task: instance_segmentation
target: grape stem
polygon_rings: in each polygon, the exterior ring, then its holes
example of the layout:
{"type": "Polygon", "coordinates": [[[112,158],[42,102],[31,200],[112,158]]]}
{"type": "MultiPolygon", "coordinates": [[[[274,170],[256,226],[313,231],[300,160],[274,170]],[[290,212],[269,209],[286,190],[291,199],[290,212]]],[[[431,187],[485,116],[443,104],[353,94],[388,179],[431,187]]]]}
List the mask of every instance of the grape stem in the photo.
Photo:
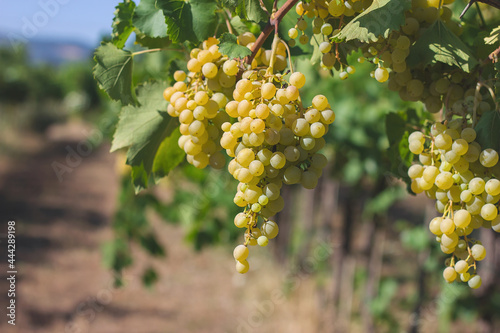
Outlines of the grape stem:
{"type": "Polygon", "coordinates": [[[261,48],[265,41],[273,31],[277,31],[278,26],[283,18],[288,12],[299,0],[287,0],[285,4],[281,8],[271,15],[269,20],[267,24],[255,42],[252,48],[252,54],[245,59],[245,64],[251,64],[257,53],[260,48],[261,48]]]}
{"type": "Polygon", "coordinates": [[[234,34],[232,26],[230,22],[229,16],[229,12],[227,11],[222,11],[228,30],[229,33],[234,34]]]}

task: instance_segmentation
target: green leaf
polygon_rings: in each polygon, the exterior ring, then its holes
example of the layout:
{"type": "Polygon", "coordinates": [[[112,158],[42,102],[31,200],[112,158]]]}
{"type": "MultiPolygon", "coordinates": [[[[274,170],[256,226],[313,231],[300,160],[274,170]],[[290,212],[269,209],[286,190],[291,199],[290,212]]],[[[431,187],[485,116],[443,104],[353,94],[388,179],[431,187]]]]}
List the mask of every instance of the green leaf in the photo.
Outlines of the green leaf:
{"type": "Polygon", "coordinates": [[[259,0],[245,0],[245,6],[246,16],[248,20],[256,22],[256,23],[264,21],[268,21],[269,17],[265,10],[261,7],[259,0]]]}
{"type": "Polygon", "coordinates": [[[405,22],[405,17],[404,12],[411,7],[411,1],[407,0],[373,0],[372,4],[364,11],[348,23],[335,37],[346,41],[353,40],[358,40],[365,43],[377,41],[379,36],[388,37],[390,32],[394,30],[398,30],[405,22]]]}
{"type": "Polygon", "coordinates": [[[175,43],[187,41],[198,42],[195,32],[193,30],[193,20],[190,3],[182,0],[156,0],[157,6],[163,10],[163,12],[167,26],[167,33],[170,39],[175,43]]]}
{"type": "Polygon", "coordinates": [[[217,7],[217,2],[213,0],[191,0],[190,2],[191,8],[193,27],[194,32],[198,40],[204,40],[213,34],[218,22],[218,18],[216,13],[217,7]]]}
{"type": "Polygon", "coordinates": [[[219,39],[220,41],[219,48],[219,52],[224,55],[226,55],[230,58],[243,58],[247,56],[251,55],[251,50],[244,46],[237,44],[237,38],[235,35],[228,33],[223,33],[219,39]]]}
{"type": "Polygon", "coordinates": [[[161,8],[157,7],[157,0],[141,0],[135,11],[133,18],[133,22],[136,28],[149,37],[157,38],[158,37],[167,37],[167,26],[165,17],[163,12],[161,8]]]}
{"type": "Polygon", "coordinates": [[[496,44],[499,42],[500,30],[500,25],[492,30],[489,37],[485,37],[484,39],[484,43],[490,45],[496,44]]]}
{"type": "Polygon", "coordinates": [[[405,125],[406,125],[405,121],[401,116],[396,113],[388,113],[385,120],[385,125],[387,137],[390,145],[397,144],[401,141],[402,136],[404,135],[405,129],[405,125]]]}
{"type": "Polygon", "coordinates": [[[391,173],[405,181],[409,185],[411,181],[407,174],[408,168],[411,164],[413,159],[413,155],[409,150],[408,137],[409,135],[406,129],[406,121],[402,116],[396,113],[388,113],[385,120],[386,132],[389,143],[389,148],[387,152],[387,158],[391,173]]]}
{"type": "Polygon", "coordinates": [[[130,0],[125,0],[116,6],[115,16],[113,20],[112,27],[113,28],[112,35],[112,40],[113,44],[119,48],[123,48],[126,42],[130,35],[134,30],[134,26],[132,22],[133,13],[136,6],[134,2],[130,0]]]}
{"type": "Polygon", "coordinates": [[[409,67],[414,67],[420,64],[434,64],[438,62],[444,63],[452,66],[456,66],[469,73],[478,63],[468,47],[454,33],[450,31],[442,21],[438,20],[423,32],[421,36],[410,49],[410,54],[406,60],[409,67]]]}
{"type": "Polygon", "coordinates": [[[156,82],[154,83],[146,83],[138,88],[138,106],[129,105],[122,108],[117,128],[112,143],[111,151],[126,147],[130,147],[127,153],[127,164],[132,165],[132,178],[137,190],[147,187],[149,179],[153,166],[154,159],[161,144],[168,135],[170,130],[168,124],[171,119],[165,111],[168,103],[163,98],[163,91],[166,87],[165,83],[156,82]]]}
{"type": "Polygon", "coordinates": [[[475,128],[477,134],[476,141],[480,144],[482,149],[491,148],[497,151],[500,151],[500,116],[499,112],[495,110],[490,111],[486,112],[482,115],[475,128]]]}
{"type": "Polygon", "coordinates": [[[321,61],[323,54],[319,49],[319,45],[323,42],[325,38],[323,34],[314,34],[312,38],[310,39],[310,43],[313,47],[313,53],[312,53],[310,61],[312,65],[314,65],[321,61]]]}
{"type": "Polygon", "coordinates": [[[123,105],[130,104],[135,104],[135,98],[132,89],[132,80],[133,56],[131,52],[125,50],[121,50],[111,43],[107,43],[102,45],[96,50],[94,58],[96,65],[93,70],[93,74],[101,89],[105,90],[112,99],[121,101],[123,105]]]}
{"type": "Polygon", "coordinates": [[[230,23],[233,28],[238,35],[242,34],[245,32],[249,32],[250,30],[247,25],[243,22],[240,16],[236,15],[231,18],[230,23]]]}
{"type": "MultiPolygon", "coordinates": [[[[154,159],[152,171],[156,182],[160,179],[168,175],[168,173],[184,160],[185,153],[178,145],[178,140],[181,135],[178,127],[176,127],[174,131],[162,142],[154,159]]],[[[169,126],[174,123],[174,127],[178,125],[178,122],[171,119],[169,126]]]]}

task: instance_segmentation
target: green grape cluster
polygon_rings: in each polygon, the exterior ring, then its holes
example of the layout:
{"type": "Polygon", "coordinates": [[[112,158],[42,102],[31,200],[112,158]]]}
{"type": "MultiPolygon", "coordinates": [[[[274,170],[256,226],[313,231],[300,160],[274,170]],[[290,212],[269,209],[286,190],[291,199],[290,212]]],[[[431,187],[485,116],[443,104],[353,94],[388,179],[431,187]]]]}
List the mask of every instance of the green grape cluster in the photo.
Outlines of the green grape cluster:
{"type": "MultiPolygon", "coordinates": [[[[284,208],[284,201],[280,194],[283,184],[300,184],[309,190],[315,187],[328,160],[319,152],[325,145],[324,135],[328,132],[328,127],[335,119],[335,113],[331,108],[326,97],[322,95],[314,96],[311,107],[303,108],[299,90],[306,82],[305,76],[299,72],[291,73],[287,79],[281,72],[287,68],[287,47],[277,36],[271,50],[257,49],[251,64],[245,65],[239,60],[220,55],[217,38],[210,38],[202,43],[202,47],[191,50],[186,72],[181,70],[174,72],[175,84],[164,91],[164,97],[169,103],[167,109],[170,116],[179,118],[181,136],[177,143],[186,152],[186,160],[199,169],[209,165],[218,169],[224,167],[226,159],[222,151],[232,158],[227,169],[233,177],[239,181],[233,203],[245,209],[234,218],[234,225],[246,230],[243,244],[236,247],[234,251],[237,272],[244,273],[248,271],[248,245],[266,246],[269,240],[277,236],[279,228],[270,218],[284,208]]],[[[239,44],[252,49],[257,38],[251,33],[242,33],[237,39],[239,44]]]]}
{"type": "Polygon", "coordinates": [[[209,165],[217,169],[223,168],[225,164],[225,157],[222,153],[219,141],[222,134],[220,128],[222,123],[226,122],[229,118],[224,109],[228,99],[223,92],[229,93],[234,87],[238,70],[238,63],[221,55],[218,50],[218,40],[213,37],[204,42],[202,48],[195,48],[190,53],[190,59],[187,63],[188,74],[181,70],[174,72],[175,84],[164,91],[164,98],[169,102],[167,110],[170,116],[179,118],[181,136],[178,142],[179,146],[186,152],[186,158],[188,162],[198,168],[204,168],[209,165]]]}
{"type": "Polygon", "coordinates": [[[414,193],[424,192],[428,197],[436,200],[436,210],[443,215],[430,220],[429,229],[436,237],[444,253],[452,255],[447,261],[447,267],[442,274],[447,282],[460,281],[467,282],[471,288],[478,288],[481,284],[481,278],[477,273],[477,262],[485,259],[486,251],[481,242],[472,238],[471,233],[476,229],[485,227],[500,233],[500,218],[498,211],[500,196],[500,168],[498,152],[489,148],[483,149],[476,140],[476,131],[461,119],[454,119],[445,123],[433,123],[428,136],[418,130],[409,135],[409,150],[418,156],[420,163],[412,165],[407,172],[412,181],[411,188],[414,193]]]}
{"type": "MultiPolygon", "coordinates": [[[[295,7],[296,13],[300,16],[297,21],[296,25],[287,32],[290,39],[287,44],[295,47],[297,36],[301,44],[307,44],[311,38],[305,32],[308,26],[306,18],[312,19],[312,33],[315,35],[321,35],[325,41],[319,41],[319,50],[323,53],[321,64],[324,68],[331,69],[337,61],[338,55],[333,37],[338,33],[344,24],[348,22],[348,18],[354,17],[365,10],[372,4],[372,0],[356,0],[340,1],[314,0],[309,2],[299,1],[295,7]]],[[[347,66],[340,74],[341,79],[346,79],[349,75],[355,72],[354,66],[347,66]]]]}
{"type": "Polygon", "coordinates": [[[234,200],[235,204],[241,207],[246,207],[244,211],[236,216],[234,222],[237,227],[246,229],[244,243],[235,249],[236,269],[241,273],[248,271],[249,266],[246,260],[248,253],[243,247],[254,245],[266,246],[269,240],[278,234],[278,224],[268,219],[284,208],[284,201],[280,194],[280,190],[283,184],[299,184],[308,189],[315,188],[327,162],[326,157],[318,152],[325,144],[324,135],[328,132],[328,127],[335,119],[335,113],[331,109],[325,96],[321,95],[314,97],[311,108],[303,108],[299,90],[305,83],[305,76],[299,72],[292,73],[288,81],[280,75],[274,75],[263,69],[246,71],[237,83],[233,94],[234,100],[227,103],[225,110],[230,117],[238,119],[233,123],[227,122],[222,125],[223,134],[221,140],[221,145],[232,159],[228,166],[229,172],[240,182],[234,200]]]}

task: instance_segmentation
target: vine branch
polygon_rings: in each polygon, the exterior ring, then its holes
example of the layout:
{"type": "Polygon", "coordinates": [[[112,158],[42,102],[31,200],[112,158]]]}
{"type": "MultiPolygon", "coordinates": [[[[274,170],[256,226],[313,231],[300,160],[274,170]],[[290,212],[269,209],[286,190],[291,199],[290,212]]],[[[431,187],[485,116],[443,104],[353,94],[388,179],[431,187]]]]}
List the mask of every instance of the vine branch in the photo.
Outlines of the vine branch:
{"type": "Polygon", "coordinates": [[[288,12],[299,0],[287,0],[285,4],[277,11],[271,15],[269,20],[267,24],[259,36],[251,49],[252,53],[250,56],[246,57],[245,62],[247,64],[251,64],[257,53],[260,48],[261,48],[265,41],[273,31],[277,31],[278,27],[280,23],[283,18],[288,12]]]}

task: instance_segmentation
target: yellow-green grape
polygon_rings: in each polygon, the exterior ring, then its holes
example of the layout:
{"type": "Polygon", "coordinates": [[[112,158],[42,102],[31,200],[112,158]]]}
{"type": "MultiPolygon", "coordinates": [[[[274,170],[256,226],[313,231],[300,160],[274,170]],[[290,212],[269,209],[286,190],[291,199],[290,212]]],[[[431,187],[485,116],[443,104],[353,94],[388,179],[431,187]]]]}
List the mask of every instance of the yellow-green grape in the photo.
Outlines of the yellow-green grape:
{"type": "Polygon", "coordinates": [[[241,165],[244,167],[250,166],[249,165],[251,161],[255,160],[255,155],[252,149],[247,148],[244,148],[237,154],[236,161],[241,165]]]}
{"type": "Polygon", "coordinates": [[[345,71],[343,71],[339,73],[339,78],[342,80],[344,80],[348,78],[348,73],[345,71]]]}
{"type": "Polygon", "coordinates": [[[286,158],[284,154],[281,152],[275,152],[270,159],[270,164],[273,168],[278,169],[282,169],[284,166],[286,162],[286,158]]]}
{"type": "Polygon", "coordinates": [[[465,140],[469,143],[474,141],[476,137],[476,132],[474,129],[470,128],[464,128],[461,133],[461,138],[465,140]]]}
{"type": "Polygon", "coordinates": [[[422,176],[424,170],[422,166],[418,164],[415,164],[411,166],[410,167],[408,170],[408,175],[411,179],[415,179],[422,176]]]}
{"type": "Polygon", "coordinates": [[[322,111],[326,109],[328,106],[328,99],[323,95],[317,95],[313,98],[312,102],[312,106],[318,110],[318,111],[322,111]]]}
{"type": "Polygon", "coordinates": [[[249,268],[249,264],[246,259],[241,261],[236,261],[236,271],[239,273],[243,274],[248,272],[249,268]]]}
{"type": "Polygon", "coordinates": [[[226,75],[233,76],[237,74],[239,70],[238,67],[238,63],[237,61],[233,59],[228,59],[230,60],[225,61],[223,65],[223,71],[226,75]]]}
{"type": "Polygon", "coordinates": [[[483,245],[477,244],[473,245],[470,250],[471,254],[474,259],[474,260],[479,261],[483,260],[486,256],[486,250],[483,245]]]}
{"type": "Polygon", "coordinates": [[[326,53],[330,52],[331,48],[331,44],[328,42],[322,42],[321,44],[320,42],[319,49],[321,53],[326,53]]]}
{"type": "Polygon", "coordinates": [[[449,248],[454,248],[458,243],[458,236],[456,233],[452,233],[448,235],[444,234],[441,237],[441,244],[446,247],[449,248]]]}
{"type": "Polygon", "coordinates": [[[440,149],[444,149],[446,150],[451,148],[452,144],[452,139],[448,134],[442,133],[436,136],[434,141],[436,148],[440,149]]]}
{"type": "Polygon", "coordinates": [[[481,277],[478,275],[474,275],[468,280],[468,284],[470,288],[475,289],[479,288],[481,286],[482,282],[481,277]]]}
{"type": "Polygon", "coordinates": [[[409,150],[414,154],[419,154],[423,152],[424,148],[423,144],[418,141],[411,141],[409,144],[409,150]]]}
{"type": "Polygon", "coordinates": [[[479,195],[484,192],[485,187],[485,183],[483,179],[478,177],[475,177],[470,181],[468,186],[471,193],[475,195],[479,195]]]}
{"type": "Polygon", "coordinates": [[[300,72],[293,72],[295,73],[291,74],[289,81],[291,85],[292,85],[298,88],[298,89],[302,88],[305,84],[306,80],[305,75],[300,72]]]}
{"type": "Polygon", "coordinates": [[[239,245],[234,249],[233,254],[234,258],[238,261],[242,261],[246,259],[248,257],[249,251],[247,246],[243,245],[239,245]]]}
{"type": "Polygon", "coordinates": [[[328,6],[328,11],[332,16],[337,17],[338,17],[345,13],[346,7],[343,1],[331,0],[328,6]]]}
{"type": "Polygon", "coordinates": [[[331,24],[327,23],[326,23],[321,26],[321,33],[326,36],[330,35],[333,31],[333,28],[331,24]]]}
{"type": "Polygon", "coordinates": [[[445,280],[449,283],[453,282],[456,279],[457,275],[457,274],[454,268],[452,267],[447,267],[443,272],[443,276],[445,280]]]}
{"type": "Polygon", "coordinates": [[[448,218],[444,218],[446,219],[443,219],[440,225],[441,232],[444,234],[448,235],[454,232],[455,230],[455,226],[454,221],[448,218]]]}
{"type": "Polygon", "coordinates": [[[377,81],[382,83],[383,82],[387,81],[389,77],[389,74],[386,68],[384,67],[380,67],[375,70],[374,76],[377,81]]]}
{"type": "Polygon", "coordinates": [[[320,121],[325,124],[328,125],[334,122],[335,118],[335,114],[333,110],[327,109],[320,112],[320,121]]]}
{"type": "Polygon", "coordinates": [[[265,236],[261,236],[259,237],[258,237],[257,241],[258,245],[264,247],[268,245],[269,241],[269,239],[265,236]]]}
{"type": "Polygon", "coordinates": [[[356,71],[354,66],[347,66],[346,71],[348,74],[354,74],[355,72],[356,71]]]}
{"type": "Polygon", "coordinates": [[[322,59],[322,65],[329,69],[333,68],[333,67],[336,62],[336,58],[334,54],[335,53],[324,53],[322,59]]]}
{"type": "Polygon", "coordinates": [[[186,78],[186,74],[185,72],[181,70],[176,70],[178,71],[175,71],[173,76],[175,81],[184,81],[186,78]]]}
{"type": "Polygon", "coordinates": [[[409,48],[411,43],[410,39],[406,36],[404,35],[400,35],[402,36],[399,36],[396,42],[396,48],[398,48],[404,50],[408,49],[409,48]]]}
{"type": "Polygon", "coordinates": [[[298,30],[295,28],[291,28],[290,30],[289,28],[288,34],[289,38],[294,39],[298,37],[298,30]]]}
{"type": "Polygon", "coordinates": [[[456,262],[454,267],[456,272],[459,274],[461,274],[466,273],[469,267],[468,263],[464,260],[460,260],[456,262]]]}
{"type": "Polygon", "coordinates": [[[202,68],[202,72],[204,76],[210,79],[215,77],[216,76],[218,72],[218,68],[217,67],[214,63],[210,62],[208,62],[204,64],[202,68]]]}
{"type": "Polygon", "coordinates": [[[495,219],[497,217],[498,213],[497,207],[494,204],[488,203],[481,207],[481,214],[480,214],[483,219],[487,221],[491,221],[495,219]]]}
{"type": "Polygon", "coordinates": [[[480,162],[483,166],[488,167],[492,167],[496,165],[499,159],[498,153],[494,150],[490,148],[489,148],[482,151],[479,157],[480,162]]]}
{"type": "MultiPolygon", "coordinates": [[[[305,20],[301,19],[299,19],[296,24],[297,28],[298,29],[302,31],[306,30],[307,26],[307,22],[305,20]]],[[[290,38],[292,38],[291,36],[290,38]]]]}
{"type": "Polygon", "coordinates": [[[309,41],[309,37],[306,35],[301,35],[299,38],[299,43],[303,44],[304,45],[308,43],[309,41]]]}
{"type": "Polygon", "coordinates": [[[467,210],[461,209],[457,211],[454,214],[453,220],[455,225],[459,228],[465,228],[469,225],[471,221],[471,217],[470,213],[467,210]]]}
{"type": "Polygon", "coordinates": [[[500,181],[497,179],[491,178],[493,179],[488,180],[485,185],[485,189],[486,193],[492,196],[496,196],[500,194],[500,181]]]}
{"type": "MultiPolygon", "coordinates": [[[[274,238],[278,235],[279,231],[278,225],[273,221],[267,221],[261,226],[262,234],[265,236],[269,239],[273,239],[274,238]]],[[[278,190],[278,197],[279,195],[279,188],[278,190]]],[[[270,185],[272,184],[267,184],[270,185]]]]}
{"type": "Polygon", "coordinates": [[[440,225],[443,219],[442,217],[434,217],[429,224],[429,229],[433,234],[437,236],[441,236],[443,234],[440,228],[440,225]]]}

